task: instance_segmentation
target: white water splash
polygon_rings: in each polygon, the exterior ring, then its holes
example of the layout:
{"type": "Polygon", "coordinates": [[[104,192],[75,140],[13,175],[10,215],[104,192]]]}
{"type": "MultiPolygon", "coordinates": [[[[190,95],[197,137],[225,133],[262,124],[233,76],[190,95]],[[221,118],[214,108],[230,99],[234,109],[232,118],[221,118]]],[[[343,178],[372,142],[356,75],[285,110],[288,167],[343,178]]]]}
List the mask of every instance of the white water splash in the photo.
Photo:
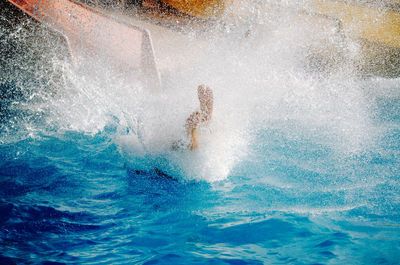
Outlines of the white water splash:
{"type": "Polygon", "coordinates": [[[247,22],[233,26],[224,35],[211,33],[200,36],[190,34],[184,37],[184,42],[174,42],[175,33],[164,39],[163,54],[157,54],[163,77],[163,91],[153,94],[143,86],[133,73],[117,73],[109,70],[102,62],[86,59],[74,67],[66,63],[64,70],[64,88],[59,90],[55,96],[47,99],[45,106],[49,113],[48,124],[57,124],[58,130],[72,130],[93,134],[104,129],[107,125],[117,123],[118,131],[115,140],[121,152],[133,168],[147,170],[157,167],[169,174],[185,179],[213,181],[225,179],[238,162],[246,158],[248,145],[259,131],[274,128],[294,139],[306,135],[314,141],[330,146],[341,152],[358,152],[373,141],[376,133],[371,117],[373,102],[363,91],[364,82],[359,79],[353,67],[346,60],[356,48],[353,43],[329,34],[318,35],[318,29],[302,32],[306,22],[295,24],[292,16],[273,23],[267,17],[263,27],[253,30],[247,38],[242,34],[249,28],[247,22]],[[184,138],[184,122],[188,115],[197,108],[196,88],[199,83],[205,83],[213,88],[215,95],[215,112],[212,133],[205,133],[200,140],[200,148],[193,152],[188,150],[172,151],[171,146],[175,140],[184,138]],[[314,57],[309,54],[317,48],[325,49],[325,45],[332,45],[340,55],[336,65],[314,64],[314,57]],[[315,42],[309,39],[310,33],[328,42],[315,42]]]}

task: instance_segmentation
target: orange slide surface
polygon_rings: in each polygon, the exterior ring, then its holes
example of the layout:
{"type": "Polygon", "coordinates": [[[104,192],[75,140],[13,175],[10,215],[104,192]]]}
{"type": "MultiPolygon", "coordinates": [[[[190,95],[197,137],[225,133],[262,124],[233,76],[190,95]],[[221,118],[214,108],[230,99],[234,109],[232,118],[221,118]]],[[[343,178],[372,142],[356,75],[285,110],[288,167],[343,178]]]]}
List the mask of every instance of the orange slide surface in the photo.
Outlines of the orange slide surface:
{"type": "Polygon", "coordinates": [[[180,11],[193,16],[205,19],[207,18],[211,18],[220,16],[223,12],[227,5],[230,5],[234,0],[160,0],[163,2],[172,6],[180,11]]]}
{"type": "Polygon", "coordinates": [[[145,77],[147,85],[153,87],[159,87],[160,83],[160,76],[156,65],[153,47],[149,33],[147,30],[128,24],[120,22],[106,15],[77,3],[72,2],[68,0],[7,0],[11,3],[35,19],[48,25],[58,31],[65,36],[69,45],[72,55],[85,54],[101,56],[107,59],[112,65],[118,69],[131,69],[138,72],[145,77]]]}

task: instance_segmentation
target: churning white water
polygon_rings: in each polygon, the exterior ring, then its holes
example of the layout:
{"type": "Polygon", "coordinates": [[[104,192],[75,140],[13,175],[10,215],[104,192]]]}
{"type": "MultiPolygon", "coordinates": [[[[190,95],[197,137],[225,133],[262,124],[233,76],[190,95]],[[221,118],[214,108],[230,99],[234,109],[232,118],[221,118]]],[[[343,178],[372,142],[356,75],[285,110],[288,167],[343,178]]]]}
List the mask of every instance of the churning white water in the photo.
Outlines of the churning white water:
{"type": "MultiPolygon", "coordinates": [[[[267,143],[254,143],[259,135],[269,130],[276,130],[289,139],[303,139],[331,148],[337,152],[350,154],[359,152],[374,145],[379,133],[373,121],[375,96],[370,93],[372,87],[399,86],[400,80],[394,79],[362,78],[351,61],[357,50],[357,43],[340,35],[328,24],[323,30],[306,19],[300,20],[290,11],[280,13],[280,17],[259,14],[261,9],[255,9],[255,13],[246,20],[231,22],[222,26],[209,27],[198,34],[198,29],[180,35],[184,41],[176,42],[177,32],[164,33],[162,41],[156,44],[166,47],[156,47],[158,62],[162,77],[162,87],[160,91],[151,91],[140,82],[135,73],[117,72],[112,70],[100,60],[84,58],[73,61],[52,58],[51,65],[61,73],[56,90],[49,94],[41,91],[44,85],[35,84],[36,89],[29,96],[41,98],[35,104],[29,103],[25,106],[36,112],[43,111],[46,126],[62,130],[82,131],[89,134],[95,134],[111,124],[118,129],[114,137],[121,153],[133,169],[151,170],[156,167],[168,174],[185,180],[190,179],[213,181],[225,179],[242,160],[251,159],[252,151],[250,145],[263,145],[267,143]],[[194,152],[186,149],[175,151],[170,148],[174,141],[186,138],[184,130],[185,118],[198,107],[196,86],[205,83],[214,90],[215,108],[212,124],[200,135],[200,148],[194,152]]],[[[25,128],[31,133],[37,130],[32,124],[25,128]]],[[[49,73],[39,71],[43,76],[49,73]]],[[[152,35],[157,40],[157,32],[152,35]]]]}

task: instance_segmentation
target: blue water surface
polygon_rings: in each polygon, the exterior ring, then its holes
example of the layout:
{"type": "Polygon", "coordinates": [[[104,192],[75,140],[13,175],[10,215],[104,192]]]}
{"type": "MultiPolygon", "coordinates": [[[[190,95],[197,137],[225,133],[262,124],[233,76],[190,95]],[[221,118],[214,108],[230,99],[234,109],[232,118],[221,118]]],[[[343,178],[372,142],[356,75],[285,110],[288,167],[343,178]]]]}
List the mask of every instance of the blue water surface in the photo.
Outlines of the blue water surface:
{"type": "MultiPolygon", "coordinates": [[[[259,130],[250,145],[248,155],[238,162],[227,179],[218,182],[188,181],[166,175],[157,165],[144,171],[133,168],[121,154],[115,140],[119,132],[116,124],[110,124],[95,134],[67,130],[45,129],[17,137],[8,130],[3,130],[0,151],[0,264],[400,264],[400,114],[400,99],[377,99],[374,122],[383,131],[373,148],[350,154],[338,154],[330,145],[324,145],[310,137],[289,137],[285,131],[272,127],[259,130]]],[[[4,115],[2,123],[7,124],[14,118],[4,115]]]]}

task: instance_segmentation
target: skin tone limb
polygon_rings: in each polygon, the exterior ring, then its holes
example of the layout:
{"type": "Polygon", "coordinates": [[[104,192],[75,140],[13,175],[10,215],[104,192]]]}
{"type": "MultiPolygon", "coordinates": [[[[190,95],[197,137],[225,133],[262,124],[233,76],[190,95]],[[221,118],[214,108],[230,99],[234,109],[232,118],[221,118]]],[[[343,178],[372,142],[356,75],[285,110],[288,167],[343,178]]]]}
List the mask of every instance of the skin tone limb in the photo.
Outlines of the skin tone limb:
{"type": "Polygon", "coordinates": [[[200,111],[195,111],[187,118],[185,128],[186,128],[186,132],[190,140],[189,147],[192,150],[197,149],[199,145],[197,138],[197,129],[202,123],[210,121],[212,117],[213,109],[213,91],[207,86],[203,85],[199,85],[197,90],[198,92],[198,97],[200,104],[200,111]]]}

